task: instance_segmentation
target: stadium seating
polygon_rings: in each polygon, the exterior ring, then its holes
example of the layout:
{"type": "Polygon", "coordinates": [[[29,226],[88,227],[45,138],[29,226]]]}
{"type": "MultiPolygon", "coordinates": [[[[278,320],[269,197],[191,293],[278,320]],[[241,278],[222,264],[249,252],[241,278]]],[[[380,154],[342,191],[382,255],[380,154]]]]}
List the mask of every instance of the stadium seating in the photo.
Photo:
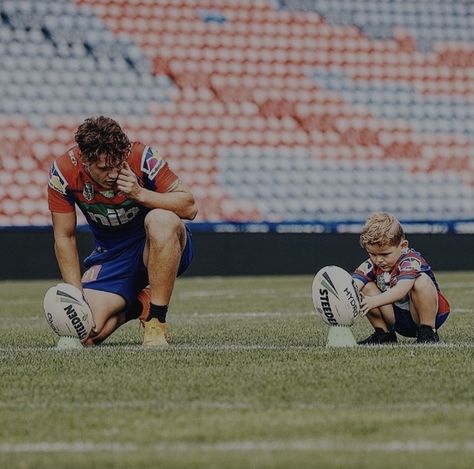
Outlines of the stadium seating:
{"type": "Polygon", "coordinates": [[[42,0],[5,0],[0,3],[0,89],[0,226],[47,225],[50,221],[44,195],[50,161],[72,145],[74,129],[86,116],[102,114],[116,118],[133,138],[155,146],[194,191],[200,207],[198,222],[289,222],[361,221],[373,210],[389,210],[406,220],[474,220],[474,50],[473,5],[453,0],[310,0],[42,0]]]}

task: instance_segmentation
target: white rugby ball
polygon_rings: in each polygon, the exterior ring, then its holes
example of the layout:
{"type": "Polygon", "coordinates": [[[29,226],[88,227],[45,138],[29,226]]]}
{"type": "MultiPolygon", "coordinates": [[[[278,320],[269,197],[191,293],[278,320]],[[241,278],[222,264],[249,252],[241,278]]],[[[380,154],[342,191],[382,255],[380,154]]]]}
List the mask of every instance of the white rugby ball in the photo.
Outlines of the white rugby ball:
{"type": "Polygon", "coordinates": [[[64,283],[61,283],[51,288],[46,292],[43,303],[46,320],[55,333],[61,337],[72,337],[82,339],[88,335],[93,326],[93,318],[91,310],[89,306],[82,296],[82,292],[76,287],[70,284],[64,283]]]}
{"type": "Polygon", "coordinates": [[[360,314],[361,298],[359,291],[353,279],[349,273],[343,269],[337,266],[325,266],[317,272],[314,278],[312,286],[312,297],[315,309],[319,317],[326,323],[331,326],[351,326],[360,314]]]}

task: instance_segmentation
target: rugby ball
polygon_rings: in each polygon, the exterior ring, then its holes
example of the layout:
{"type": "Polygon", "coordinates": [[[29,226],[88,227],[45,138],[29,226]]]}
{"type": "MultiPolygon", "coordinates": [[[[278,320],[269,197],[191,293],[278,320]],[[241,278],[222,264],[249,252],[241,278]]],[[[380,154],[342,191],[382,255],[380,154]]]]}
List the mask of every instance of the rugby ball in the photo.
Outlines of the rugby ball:
{"type": "Polygon", "coordinates": [[[358,289],[353,279],[349,273],[343,269],[337,266],[326,266],[319,270],[314,278],[312,286],[312,297],[316,313],[326,323],[331,326],[352,326],[355,321],[360,314],[361,304],[361,297],[358,289]]]}
{"type": "Polygon", "coordinates": [[[49,325],[56,334],[61,337],[71,337],[83,339],[88,335],[94,324],[91,309],[84,299],[81,291],[76,287],[70,284],[64,283],[61,283],[51,288],[46,292],[43,303],[46,319],[49,325]]]}

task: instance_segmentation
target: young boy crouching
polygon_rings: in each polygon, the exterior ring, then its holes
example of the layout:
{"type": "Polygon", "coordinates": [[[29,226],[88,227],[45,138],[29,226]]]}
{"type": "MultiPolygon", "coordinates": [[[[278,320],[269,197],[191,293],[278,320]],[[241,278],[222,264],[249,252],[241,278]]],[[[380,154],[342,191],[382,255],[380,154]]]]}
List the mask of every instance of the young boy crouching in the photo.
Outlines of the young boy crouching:
{"type": "Polygon", "coordinates": [[[394,215],[384,212],[376,212],[367,219],[360,236],[360,244],[367,251],[369,258],[359,266],[353,274],[355,280],[364,297],[362,310],[374,328],[374,333],[358,344],[371,345],[397,342],[396,333],[409,337],[416,337],[416,343],[430,343],[439,341],[438,330],[448,317],[450,311],[448,302],[441,292],[432,269],[420,253],[409,247],[402,226],[394,215]]]}

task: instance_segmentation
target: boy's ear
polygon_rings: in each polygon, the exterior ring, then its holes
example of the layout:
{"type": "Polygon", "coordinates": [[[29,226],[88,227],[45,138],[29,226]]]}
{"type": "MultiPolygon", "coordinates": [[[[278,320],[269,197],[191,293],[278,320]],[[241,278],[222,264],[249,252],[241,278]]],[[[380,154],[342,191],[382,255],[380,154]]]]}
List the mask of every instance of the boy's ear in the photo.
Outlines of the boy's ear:
{"type": "Polygon", "coordinates": [[[401,241],[400,246],[402,248],[407,248],[409,243],[408,244],[408,240],[406,239],[405,239],[401,241]]]}

